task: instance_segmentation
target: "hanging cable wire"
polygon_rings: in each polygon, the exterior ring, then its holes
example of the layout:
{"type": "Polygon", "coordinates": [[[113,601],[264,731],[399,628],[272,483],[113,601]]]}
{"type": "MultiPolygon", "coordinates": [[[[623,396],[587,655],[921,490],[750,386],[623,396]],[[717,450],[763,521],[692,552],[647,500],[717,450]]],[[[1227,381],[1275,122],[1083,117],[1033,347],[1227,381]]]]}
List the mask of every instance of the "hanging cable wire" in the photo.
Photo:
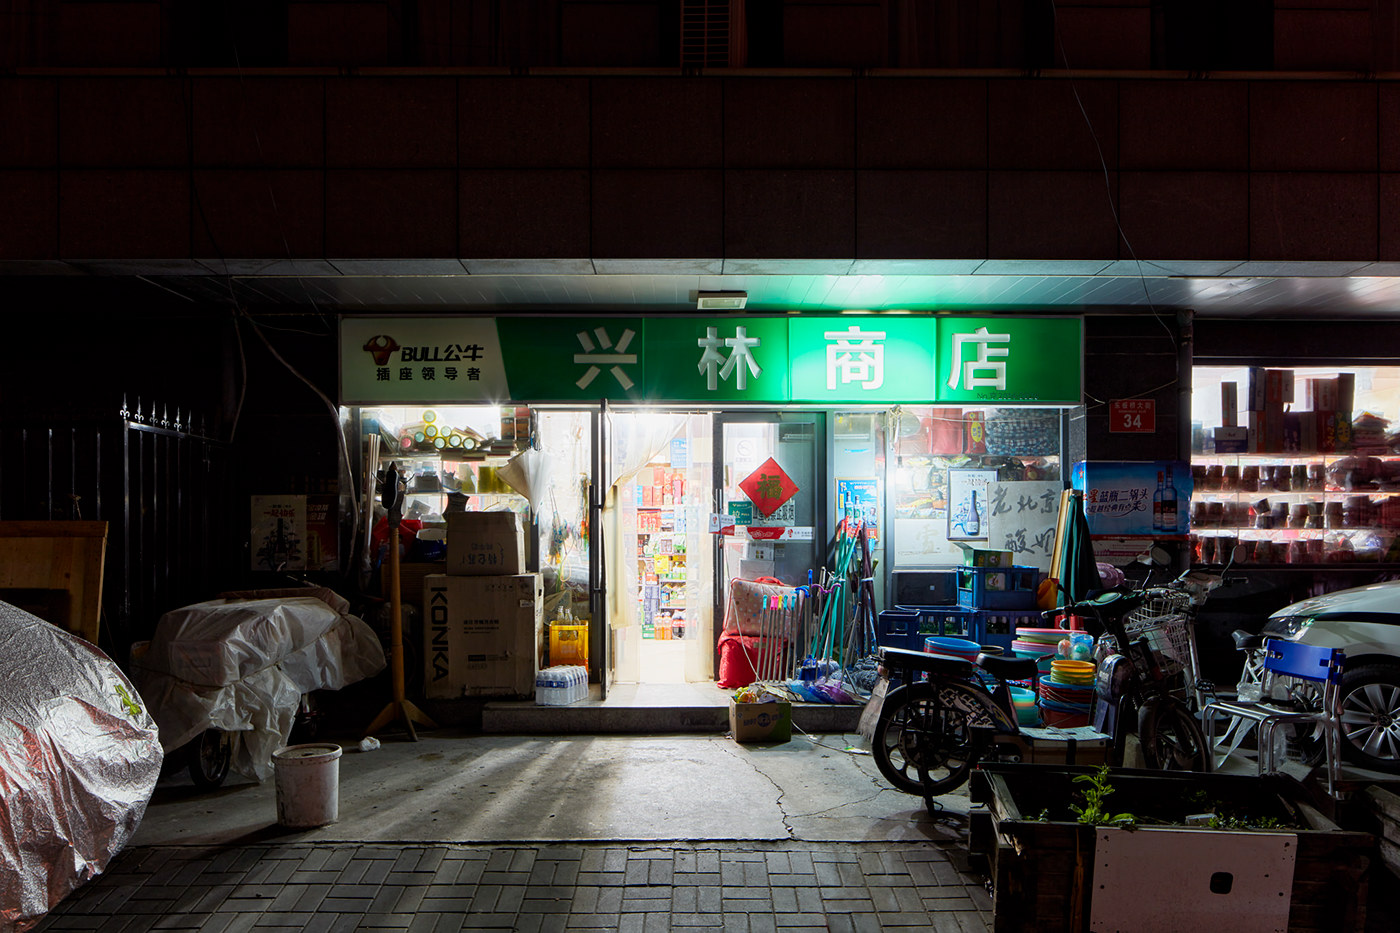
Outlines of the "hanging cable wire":
{"type": "MultiPolygon", "coordinates": [[[[355,494],[355,472],[350,456],[344,426],[341,420],[339,409],[333,400],[286,359],[276,348],[262,331],[257,322],[249,315],[240,309],[240,315],[249,325],[275,359],[293,375],[307,386],[326,405],[335,427],[339,450],[349,486],[349,497],[352,502],[358,502],[358,498],[355,494]]],[[[351,509],[352,515],[350,541],[356,541],[359,533],[359,508],[351,509]]],[[[346,561],[347,570],[353,565],[353,561],[346,561]]]]}
{"type": "Polygon", "coordinates": [[[1074,99],[1092,139],[1102,172],[1110,212],[1117,234],[1127,248],[1136,266],[1149,310],[1175,345],[1177,336],[1156,308],[1146,277],[1142,270],[1142,261],[1138,258],[1129,238],[1122,226],[1117,204],[1114,200],[1111,177],[1099,138],[1078,90],[1058,26],[1058,12],[1056,0],[1048,0],[1050,7],[1055,38],[1074,99]]]}

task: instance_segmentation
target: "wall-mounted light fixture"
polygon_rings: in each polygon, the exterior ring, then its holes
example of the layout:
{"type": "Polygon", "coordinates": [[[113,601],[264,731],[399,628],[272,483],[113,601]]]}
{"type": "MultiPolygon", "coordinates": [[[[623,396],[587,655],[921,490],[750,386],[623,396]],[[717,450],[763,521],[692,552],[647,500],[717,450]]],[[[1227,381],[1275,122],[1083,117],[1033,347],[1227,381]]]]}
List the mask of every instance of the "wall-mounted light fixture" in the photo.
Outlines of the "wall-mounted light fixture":
{"type": "Polygon", "coordinates": [[[747,293],[743,291],[699,291],[697,295],[697,310],[741,310],[745,308],[747,300],[747,293]]]}

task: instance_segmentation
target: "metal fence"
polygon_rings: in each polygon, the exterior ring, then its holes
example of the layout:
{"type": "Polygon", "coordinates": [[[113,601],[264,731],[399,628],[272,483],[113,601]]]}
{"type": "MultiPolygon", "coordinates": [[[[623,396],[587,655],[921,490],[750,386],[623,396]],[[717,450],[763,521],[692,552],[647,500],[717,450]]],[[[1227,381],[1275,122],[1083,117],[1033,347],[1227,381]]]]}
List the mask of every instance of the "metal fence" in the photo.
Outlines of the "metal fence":
{"type": "Polygon", "coordinates": [[[236,581],[242,537],[234,521],[233,459],[227,444],[206,435],[204,426],[178,408],[138,402],[107,417],[7,421],[0,424],[0,520],[95,520],[109,523],[99,645],[123,661],[131,642],[149,638],[160,614],[168,609],[209,598],[236,581]]]}

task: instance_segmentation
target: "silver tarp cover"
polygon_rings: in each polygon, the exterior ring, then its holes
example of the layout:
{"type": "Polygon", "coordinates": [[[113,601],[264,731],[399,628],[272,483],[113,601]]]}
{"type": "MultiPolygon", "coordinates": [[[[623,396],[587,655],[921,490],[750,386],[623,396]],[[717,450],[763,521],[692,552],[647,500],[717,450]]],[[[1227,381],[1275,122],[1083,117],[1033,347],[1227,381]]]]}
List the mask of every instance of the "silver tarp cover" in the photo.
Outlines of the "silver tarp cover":
{"type": "Polygon", "coordinates": [[[0,817],[0,933],[27,930],[74,888],[100,873],[130,839],[141,820],[160,773],[163,757],[155,723],[134,687],[113,662],[94,646],[10,604],[0,603],[0,817]]]}
{"type": "Polygon", "coordinates": [[[317,690],[338,689],[378,673],[387,664],[379,638],[364,621],[349,613],[346,600],[325,587],[250,592],[262,598],[221,598],[164,613],[145,652],[133,661],[133,674],[154,714],[165,751],[173,751],[211,727],[238,734],[230,768],[262,782],[272,774],[272,753],[288,741],[302,694],[317,690]]]}

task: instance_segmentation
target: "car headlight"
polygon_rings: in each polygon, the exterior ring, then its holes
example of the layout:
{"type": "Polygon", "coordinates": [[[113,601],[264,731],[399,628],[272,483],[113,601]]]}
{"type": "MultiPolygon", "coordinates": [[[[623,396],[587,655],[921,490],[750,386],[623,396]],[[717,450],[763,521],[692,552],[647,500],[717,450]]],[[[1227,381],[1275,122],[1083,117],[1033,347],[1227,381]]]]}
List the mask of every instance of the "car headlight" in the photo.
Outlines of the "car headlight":
{"type": "Polygon", "coordinates": [[[1291,639],[1298,635],[1311,625],[1312,620],[1311,616],[1284,616],[1269,619],[1262,630],[1262,634],[1275,635],[1291,639]]]}

